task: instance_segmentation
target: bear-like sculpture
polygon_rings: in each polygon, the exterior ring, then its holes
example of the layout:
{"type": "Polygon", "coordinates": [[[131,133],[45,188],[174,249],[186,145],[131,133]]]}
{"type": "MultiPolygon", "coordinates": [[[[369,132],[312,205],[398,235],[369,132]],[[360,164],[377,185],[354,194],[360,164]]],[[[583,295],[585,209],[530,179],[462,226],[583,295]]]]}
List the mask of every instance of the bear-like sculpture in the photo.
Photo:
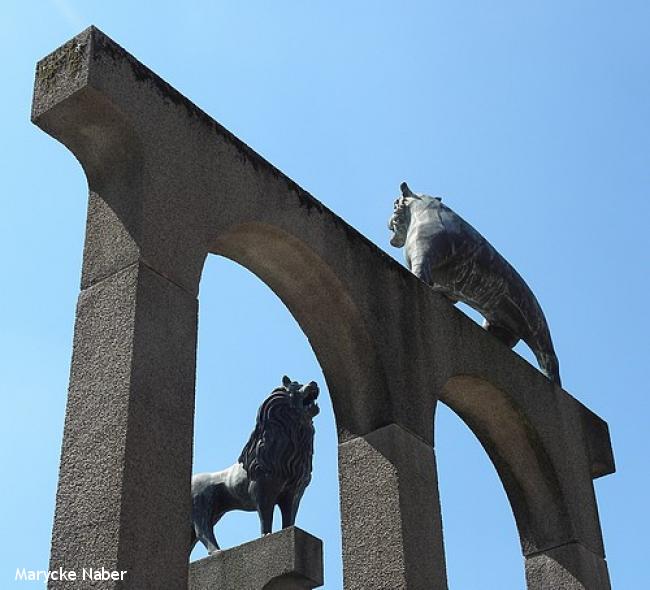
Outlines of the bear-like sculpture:
{"type": "Polygon", "coordinates": [[[401,195],[394,203],[394,211],[389,221],[389,229],[394,232],[390,242],[395,247],[405,247],[406,264],[415,275],[454,302],[461,301],[478,311],[485,319],[483,327],[511,348],[521,339],[531,348],[542,370],[551,380],[560,385],[559,365],[545,317],[537,300],[524,280],[480,233],[436,197],[413,193],[405,182],[400,185],[401,195]]]}
{"type": "Polygon", "coordinates": [[[295,382],[284,375],[281,387],[274,390],[262,404],[258,411],[256,425],[237,462],[227,469],[213,473],[201,473],[193,476],[191,485],[192,505],[192,523],[190,553],[198,541],[202,542],[210,554],[220,551],[213,530],[214,526],[225,513],[233,510],[258,511],[262,535],[271,533],[274,507],[278,504],[282,517],[282,529],[293,525],[303,493],[311,479],[314,431],[312,419],[320,412],[316,400],[319,394],[318,385],[313,381],[305,385],[295,382]]]}

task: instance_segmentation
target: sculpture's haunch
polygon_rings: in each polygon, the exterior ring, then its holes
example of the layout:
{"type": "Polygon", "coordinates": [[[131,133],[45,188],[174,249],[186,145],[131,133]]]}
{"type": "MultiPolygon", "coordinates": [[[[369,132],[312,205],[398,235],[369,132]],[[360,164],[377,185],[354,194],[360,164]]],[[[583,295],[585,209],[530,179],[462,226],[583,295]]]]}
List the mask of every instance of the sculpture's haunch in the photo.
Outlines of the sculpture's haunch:
{"type": "Polygon", "coordinates": [[[259,409],[255,428],[236,463],[223,471],[193,475],[191,488],[192,500],[192,524],[190,552],[198,541],[202,542],[210,554],[220,550],[212,528],[225,513],[234,510],[257,511],[260,519],[262,535],[271,533],[274,507],[278,504],[282,515],[282,529],[293,525],[303,493],[311,479],[314,430],[312,419],[318,414],[319,410],[316,400],[319,394],[318,385],[313,381],[305,386],[284,376],[283,386],[273,391],[259,409]]]}
{"type": "Polygon", "coordinates": [[[542,370],[553,381],[560,385],[559,365],[545,317],[539,304],[529,287],[518,273],[494,248],[485,238],[451,209],[443,205],[440,198],[413,193],[405,183],[401,183],[402,196],[395,201],[394,212],[389,221],[389,227],[394,233],[390,243],[396,247],[404,246],[407,266],[418,277],[453,301],[463,301],[485,317],[484,328],[512,348],[521,339],[532,349],[542,370]]]}

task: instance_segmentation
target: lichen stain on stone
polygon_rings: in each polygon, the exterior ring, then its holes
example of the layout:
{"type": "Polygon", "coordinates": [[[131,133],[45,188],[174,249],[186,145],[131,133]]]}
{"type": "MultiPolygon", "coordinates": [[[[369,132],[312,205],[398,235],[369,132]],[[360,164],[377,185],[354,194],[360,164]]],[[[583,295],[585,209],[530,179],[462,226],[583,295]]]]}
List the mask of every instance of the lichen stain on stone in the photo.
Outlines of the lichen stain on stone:
{"type": "Polygon", "coordinates": [[[285,175],[283,175],[288,187],[290,191],[296,193],[300,207],[306,207],[308,212],[310,212],[313,207],[321,214],[324,212],[324,206],[320,202],[311,195],[299,187],[295,182],[285,175]]]}
{"type": "Polygon", "coordinates": [[[39,84],[45,88],[49,88],[52,84],[59,73],[65,72],[68,76],[76,76],[81,69],[85,53],[86,43],[74,38],[66,43],[53,53],[46,57],[39,63],[37,75],[39,84]]]}

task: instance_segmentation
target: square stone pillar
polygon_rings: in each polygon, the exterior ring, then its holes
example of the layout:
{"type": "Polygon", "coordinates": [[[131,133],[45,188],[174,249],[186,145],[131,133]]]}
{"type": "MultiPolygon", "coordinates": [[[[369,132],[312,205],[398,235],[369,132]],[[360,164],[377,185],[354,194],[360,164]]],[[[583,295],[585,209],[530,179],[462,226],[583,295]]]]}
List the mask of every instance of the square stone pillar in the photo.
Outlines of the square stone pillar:
{"type": "Polygon", "coordinates": [[[344,586],[346,590],[446,590],[447,586],[435,458],[432,446],[396,424],[390,424],[361,437],[354,438],[339,445],[339,470],[343,540],[344,586]]]}
{"type": "Polygon", "coordinates": [[[78,301],[73,354],[54,523],[50,569],[75,570],[80,580],[85,567],[126,572],[123,581],[50,582],[49,588],[87,587],[138,590],[187,589],[187,553],[190,535],[190,499],[197,315],[197,299],[141,263],[135,263],[82,291],[78,301]]]}
{"type": "Polygon", "coordinates": [[[594,553],[579,543],[571,543],[526,557],[526,578],[528,590],[611,590],[607,565],[603,557],[594,553]]]}

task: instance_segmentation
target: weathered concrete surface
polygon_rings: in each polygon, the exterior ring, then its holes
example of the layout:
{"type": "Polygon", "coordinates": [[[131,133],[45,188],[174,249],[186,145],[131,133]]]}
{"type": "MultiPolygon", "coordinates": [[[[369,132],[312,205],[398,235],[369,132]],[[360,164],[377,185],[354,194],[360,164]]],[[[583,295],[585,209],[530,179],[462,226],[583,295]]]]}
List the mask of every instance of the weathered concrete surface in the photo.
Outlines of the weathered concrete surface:
{"type": "Polygon", "coordinates": [[[526,560],[526,577],[528,590],[611,590],[610,581],[605,560],[587,549],[579,543],[572,543],[546,551],[544,554],[529,556],[526,560]]]}
{"type": "MultiPolygon", "coordinates": [[[[384,443],[371,444],[373,433],[393,424],[417,441],[433,444],[432,417],[438,398],[454,409],[478,436],[499,472],[517,520],[524,554],[540,556],[568,543],[579,543],[598,557],[604,555],[592,479],[615,470],[606,424],[442,298],[100,32],[91,27],[38,64],[32,117],[35,123],[69,147],[85,168],[90,194],[82,279],[82,299],[75,334],[76,344],[54,534],[52,565],[83,559],[107,565],[128,561],[133,575],[121,588],[147,588],[142,582],[154,569],[167,588],[184,588],[186,571],[181,542],[155,528],[171,531],[170,520],[189,522],[188,486],[191,455],[196,298],[203,263],[208,252],[230,257],[255,273],[283,300],[307,335],[325,374],[335,413],[339,442],[361,449],[397,483],[413,479],[401,458],[421,453],[417,444],[382,463],[384,443]],[[91,299],[93,291],[118,284],[132,269],[138,269],[136,284],[159,281],[161,286],[141,292],[170,296],[163,305],[151,305],[134,284],[105,301],[91,299]],[[161,432],[171,433],[174,449],[155,457],[156,481],[166,485],[140,495],[152,467],[142,464],[161,432]],[[117,473],[108,479],[98,467],[81,474],[84,457],[94,456],[117,473]],[[144,428],[141,407],[147,403],[167,405],[168,399],[175,412],[155,411],[144,428]],[[165,544],[165,551],[146,552],[155,536],[165,544]],[[97,489],[104,504],[96,508],[97,489]]],[[[357,580],[353,556],[371,534],[377,551],[404,556],[405,585],[414,587],[422,560],[443,565],[439,520],[435,517],[418,554],[408,537],[353,526],[346,507],[343,525],[347,580],[357,580]]],[[[348,468],[356,453],[341,452],[341,477],[346,489],[373,495],[364,482],[368,471],[348,468]]],[[[393,576],[394,563],[374,561],[373,577],[393,576]]],[[[400,497],[386,505],[405,512],[392,522],[410,522],[408,507],[400,497]]],[[[580,569],[583,578],[596,573],[580,569]]]]}
{"type": "Polygon", "coordinates": [[[295,526],[280,531],[202,559],[190,564],[189,579],[189,590],[307,590],[323,586],[322,541],[295,526]]]}
{"type": "Polygon", "coordinates": [[[458,413],[470,427],[482,443],[498,471],[514,512],[524,554],[535,553],[578,539],[595,553],[604,554],[600,528],[591,478],[591,468],[582,430],[581,405],[560,389],[551,388],[542,395],[531,386],[524,383],[498,388],[486,380],[460,375],[449,380],[441,399],[458,413]],[[522,420],[522,404],[527,418],[522,420]]]}
{"type": "MultiPolygon", "coordinates": [[[[182,587],[186,578],[187,540],[169,532],[188,530],[191,474],[197,305],[195,298],[144,265],[135,263],[81,293],[78,303],[73,356],[52,542],[51,569],[62,568],[80,572],[87,567],[129,571],[125,579],[129,588],[160,588],[159,571],[169,577],[169,587],[182,587]]],[[[51,588],[67,587],[67,581],[50,583],[51,588]]],[[[96,587],[118,587],[120,582],[106,582],[96,587]]]]}
{"type": "Polygon", "coordinates": [[[344,585],[347,590],[416,590],[424,588],[432,590],[446,590],[447,586],[435,461],[432,447],[394,423],[366,435],[346,441],[339,446],[341,509],[343,532],[344,585]]]}

